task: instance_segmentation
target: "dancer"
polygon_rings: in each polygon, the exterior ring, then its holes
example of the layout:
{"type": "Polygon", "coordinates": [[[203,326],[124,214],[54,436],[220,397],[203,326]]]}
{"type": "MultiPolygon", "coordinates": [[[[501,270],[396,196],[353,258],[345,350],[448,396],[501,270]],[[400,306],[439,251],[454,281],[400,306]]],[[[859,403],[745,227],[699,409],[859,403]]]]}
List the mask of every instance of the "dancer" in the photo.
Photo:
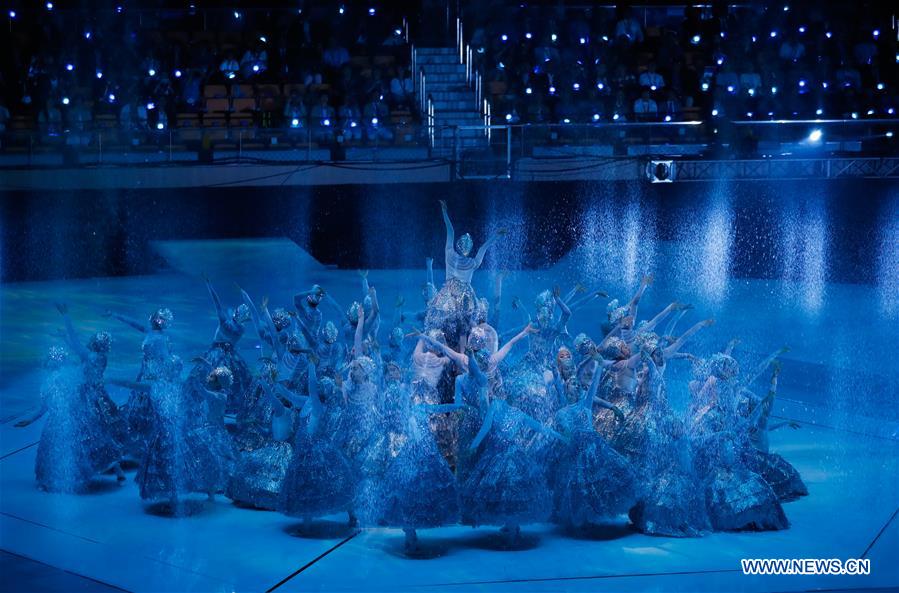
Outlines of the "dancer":
{"type": "Polygon", "coordinates": [[[462,340],[475,324],[475,317],[477,298],[471,284],[472,276],[482,263],[487,250],[505,233],[501,230],[495,235],[490,237],[478,250],[474,257],[469,257],[473,244],[471,237],[467,232],[456,240],[454,228],[448,214],[446,202],[441,199],[440,204],[446,230],[445,253],[446,279],[445,283],[429,304],[425,324],[426,330],[437,329],[442,331],[448,344],[458,351],[463,349],[462,340]]]}
{"type": "Polygon", "coordinates": [[[67,363],[65,352],[60,349],[52,350],[45,364],[48,374],[43,386],[41,408],[36,415],[17,422],[18,427],[27,426],[46,413],[47,420],[42,431],[35,462],[35,476],[40,489],[51,492],[84,492],[95,477],[110,469],[114,470],[118,482],[122,483],[125,478],[119,464],[123,454],[124,424],[114,403],[106,392],[104,378],[111,339],[107,332],[95,332],[86,345],[80,342],[65,304],[56,304],[57,308],[64,320],[67,346],[80,360],[80,373],[67,363]]]}
{"type": "Polygon", "coordinates": [[[384,475],[382,488],[383,504],[382,520],[388,526],[401,527],[405,534],[405,549],[407,554],[415,554],[420,551],[417,530],[454,523],[458,520],[459,504],[455,478],[438,448],[430,429],[428,420],[430,415],[454,412],[462,408],[458,386],[454,403],[438,405],[413,404],[408,390],[400,388],[394,390],[398,416],[405,419],[395,439],[398,451],[391,453],[391,459],[384,475]]]}
{"type": "MultiPolygon", "coordinates": [[[[356,481],[350,463],[332,440],[332,434],[326,428],[330,424],[328,416],[334,413],[330,406],[323,403],[319,391],[320,386],[313,361],[308,364],[309,394],[298,418],[293,447],[293,454],[282,483],[279,504],[280,511],[286,515],[303,519],[304,531],[308,533],[313,518],[351,509],[353,503],[356,481]]],[[[354,526],[356,522],[353,511],[349,510],[350,525],[354,526]]]]}
{"type": "Polygon", "coordinates": [[[225,310],[217,293],[208,278],[204,277],[205,284],[216,311],[218,322],[212,345],[191,371],[190,378],[199,383],[216,367],[225,367],[230,370],[234,379],[226,400],[226,413],[233,413],[238,409],[240,399],[250,386],[251,378],[249,368],[237,349],[237,344],[244,333],[244,324],[250,320],[250,309],[244,302],[235,309],[225,310]]]}
{"type": "MultiPolygon", "coordinates": [[[[107,310],[103,316],[115,318],[145,335],[141,347],[143,358],[135,383],[152,384],[171,372],[176,357],[173,356],[167,330],[173,319],[172,312],[167,308],[158,308],[149,318],[148,323],[144,324],[125,316],[107,310]]],[[[123,409],[123,414],[128,430],[128,437],[125,447],[126,456],[132,461],[142,459],[145,455],[149,440],[152,436],[154,417],[148,389],[133,389],[123,409]]],[[[180,358],[175,364],[180,365],[180,358]]]]}
{"type": "Polygon", "coordinates": [[[554,473],[555,515],[558,521],[569,526],[580,527],[588,523],[597,523],[627,512],[636,502],[638,493],[636,476],[631,464],[605,441],[593,428],[592,406],[601,378],[596,374],[589,389],[585,390],[579,401],[567,405],[556,413],[554,423],[558,431],[568,439],[554,473]]]}

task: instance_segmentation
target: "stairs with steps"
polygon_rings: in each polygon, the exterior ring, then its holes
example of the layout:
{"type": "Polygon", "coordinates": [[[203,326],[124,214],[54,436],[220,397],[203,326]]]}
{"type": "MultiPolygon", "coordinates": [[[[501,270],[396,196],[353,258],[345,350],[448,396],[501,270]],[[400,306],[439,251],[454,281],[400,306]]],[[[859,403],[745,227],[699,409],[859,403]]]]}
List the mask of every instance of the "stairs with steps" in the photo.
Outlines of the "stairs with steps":
{"type": "MultiPolygon", "coordinates": [[[[459,63],[457,50],[450,48],[417,48],[416,53],[416,62],[425,72],[425,91],[433,100],[436,136],[441,137],[440,129],[446,126],[480,126],[484,123],[474,90],[466,84],[465,65],[459,63]]],[[[462,148],[487,148],[487,140],[483,131],[472,130],[456,130],[456,145],[462,148]]],[[[451,150],[453,146],[453,134],[447,130],[434,148],[451,150]]]]}

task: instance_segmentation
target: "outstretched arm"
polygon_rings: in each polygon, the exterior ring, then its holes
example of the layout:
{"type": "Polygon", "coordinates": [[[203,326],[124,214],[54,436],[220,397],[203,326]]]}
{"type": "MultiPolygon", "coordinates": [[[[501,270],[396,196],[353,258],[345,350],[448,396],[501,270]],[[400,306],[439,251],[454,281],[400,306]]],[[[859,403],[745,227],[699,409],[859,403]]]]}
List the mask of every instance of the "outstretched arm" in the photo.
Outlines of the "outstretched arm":
{"type": "Polygon", "coordinates": [[[66,341],[72,351],[83,361],[89,360],[89,352],[85,346],[81,343],[78,337],[68,313],[67,305],[63,303],[57,303],[56,307],[62,316],[65,325],[66,333],[66,341]]]}
{"type": "Polygon", "coordinates": [[[501,313],[502,291],[502,286],[506,271],[501,270],[495,277],[492,309],[493,313],[492,317],[490,320],[492,324],[498,332],[501,328],[501,313]]]}
{"type": "Polygon", "coordinates": [[[604,291],[600,290],[596,290],[577,299],[572,300],[568,299],[566,301],[568,304],[570,310],[575,311],[590,301],[597,298],[608,298],[608,294],[604,291]]]}
{"type": "Polygon", "coordinates": [[[454,229],[452,223],[448,214],[447,205],[445,200],[440,200],[441,211],[446,230],[445,252],[451,252],[454,248],[455,237],[454,236],[454,229]]]}
{"type": "Polygon", "coordinates": [[[357,357],[362,356],[365,320],[364,310],[362,305],[357,305],[357,322],[354,337],[353,357],[357,357]]]}
{"type": "Polygon", "coordinates": [[[763,373],[764,373],[768,366],[772,364],[777,357],[789,351],[789,347],[783,347],[771,353],[747,374],[741,383],[743,387],[748,387],[763,373]]]}
{"type": "Polygon", "coordinates": [[[722,352],[728,356],[732,356],[733,351],[740,342],[740,339],[735,338],[730,340],[722,352]]]}
{"type": "Polygon", "coordinates": [[[220,324],[225,325],[228,320],[225,311],[217,294],[209,279],[204,274],[204,281],[211,299],[214,305],[220,324]]]}
{"type": "Polygon", "coordinates": [[[687,312],[689,308],[692,308],[692,306],[688,306],[682,308],[670,319],[665,328],[663,334],[665,336],[672,336],[675,329],[677,325],[687,312]]]}
{"type": "Polygon", "coordinates": [[[486,414],[485,418],[479,431],[473,440],[469,448],[472,451],[476,450],[489,432],[492,426],[497,405],[495,401],[489,408],[486,414]]]}
{"type": "Polygon", "coordinates": [[[104,314],[104,316],[111,317],[142,333],[146,333],[148,329],[147,325],[127,316],[112,312],[108,310],[104,314]]]}
{"type": "Polygon", "coordinates": [[[497,233],[488,238],[480,247],[476,253],[475,258],[475,266],[479,268],[482,263],[487,250],[496,243],[499,237],[505,234],[505,230],[500,229],[497,233]]]}
{"type": "Polygon", "coordinates": [[[419,334],[419,338],[427,343],[434,348],[440,350],[444,355],[448,357],[454,362],[460,365],[463,369],[467,371],[469,367],[469,361],[467,356],[456,351],[446,345],[434,340],[425,334],[419,334]]]}
{"type": "Polygon", "coordinates": [[[539,332],[537,328],[530,324],[528,324],[516,335],[512,338],[501,348],[498,351],[491,355],[491,361],[494,366],[499,365],[510,352],[515,344],[527,336],[531,334],[539,332]]]}
{"type": "Polygon", "coordinates": [[[275,336],[268,336],[268,331],[260,316],[259,312],[251,298],[245,290],[239,288],[242,298],[242,299],[249,309],[252,322],[260,339],[266,342],[276,339],[275,336]]]}
{"type": "Polygon", "coordinates": [[[715,320],[710,318],[702,321],[696,324],[686,331],[674,342],[669,346],[664,349],[663,354],[665,358],[669,358],[679,351],[679,350],[689,338],[703,328],[712,325],[715,320]]]}
{"type": "Polygon", "coordinates": [[[650,332],[654,331],[656,326],[663,320],[673,311],[677,310],[683,307],[689,307],[689,305],[682,305],[676,302],[673,302],[665,308],[653,318],[647,322],[647,323],[640,327],[639,332],[650,332]]]}

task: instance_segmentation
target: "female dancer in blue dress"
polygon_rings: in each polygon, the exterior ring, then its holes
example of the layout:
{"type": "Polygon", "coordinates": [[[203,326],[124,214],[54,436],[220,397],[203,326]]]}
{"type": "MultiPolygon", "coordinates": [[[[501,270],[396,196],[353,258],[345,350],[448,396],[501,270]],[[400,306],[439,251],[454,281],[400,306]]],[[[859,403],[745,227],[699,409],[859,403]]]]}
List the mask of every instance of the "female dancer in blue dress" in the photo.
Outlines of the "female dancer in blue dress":
{"type": "Polygon", "coordinates": [[[455,403],[437,405],[413,404],[408,390],[399,386],[390,393],[396,399],[393,403],[397,417],[402,419],[391,452],[388,468],[383,477],[381,489],[382,503],[381,520],[388,526],[401,527],[406,535],[405,548],[407,553],[414,554],[419,551],[417,529],[431,528],[454,523],[458,520],[458,496],[455,477],[438,448],[428,422],[430,415],[454,412],[462,407],[459,397],[460,388],[457,384],[455,403]]]}
{"type": "Polygon", "coordinates": [[[237,349],[237,345],[244,333],[244,324],[250,320],[250,310],[245,302],[236,308],[225,310],[217,293],[208,278],[204,278],[205,284],[216,311],[218,322],[212,345],[191,371],[190,378],[202,382],[212,369],[219,367],[226,367],[231,371],[234,381],[227,395],[226,412],[231,413],[236,411],[245,392],[250,387],[251,379],[249,368],[237,349]]]}
{"type": "Polygon", "coordinates": [[[594,429],[592,409],[601,377],[596,374],[588,390],[584,391],[579,401],[567,405],[556,413],[554,425],[559,432],[569,440],[554,471],[555,517],[560,523],[576,527],[589,523],[595,523],[627,512],[637,500],[638,491],[636,474],[630,462],[613,449],[594,429]]]}
{"type": "Polygon", "coordinates": [[[491,236],[479,249],[474,257],[469,257],[473,244],[471,237],[466,233],[456,241],[454,228],[448,214],[446,202],[441,199],[440,204],[446,231],[445,252],[446,280],[444,284],[429,304],[425,324],[425,330],[436,329],[442,330],[448,345],[460,351],[463,347],[462,341],[475,324],[477,298],[471,284],[472,276],[482,263],[487,250],[499,239],[498,235],[491,236]]]}
{"type": "Polygon", "coordinates": [[[355,518],[352,509],[356,485],[356,478],[349,462],[343,453],[333,442],[334,435],[327,429],[334,424],[328,417],[336,412],[333,407],[323,402],[319,392],[320,385],[316,373],[314,362],[310,362],[307,369],[309,378],[309,394],[297,420],[293,448],[293,455],[281,485],[279,509],[285,515],[302,518],[307,532],[313,518],[349,510],[350,524],[355,525],[355,518]]]}
{"type": "MultiPolygon", "coordinates": [[[[552,507],[552,499],[546,479],[546,459],[542,457],[545,449],[533,447],[534,435],[543,434],[565,442],[564,437],[502,400],[494,400],[488,404],[486,394],[486,378],[476,380],[484,420],[480,429],[467,448],[475,457],[460,489],[463,524],[471,525],[501,525],[508,546],[513,547],[518,540],[522,524],[543,521],[549,518],[552,507]]],[[[478,365],[469,365],[469,373],[482,374],[478,365]]]]}
{"type": "MultiPolygon", "coordinates": [[[[173,319],[172,312],[167,308],[159,308],[150,316],[147,325],[122,315],[106,311],[104,316],[111,316],[145,335],[141,347],[143,356],[140,369],[135,382],[149,384],[159,380],[170,370],[173,357],[167,330],[173,319]]],[[[128,429],[128,440],[125,446],[126,456],[133,460],[139,460],[143,458],[154,429],[154,415],[149,393],[147,389],[134,389],[122,410],[128,429]]]]}
{"type": "Polygon", "coordinates": [[[124,425],[114,404],[106,392],[103,375],[105,371],[111,338],[107,332],[96,332],[85,345],[80,342],[63,303],[56,306],[64,318],[67,346],[80,359],[80,373],[66,363],[64,351],[54,349],[46,365],[49,376],[43,387],[41,408],[37,414],[19,422],[17,426],[26,426],[45,413],[49,416],[42,432],[35,462],[35,476],[40,489],[53,492],[83,492],[92,479],[109,469],[113,469],[120,483],[125,478],[119,464],[123,454],[124,425]]]}
{"type": "Polygon", "coordinates": [[[250,388],[259,395],[255,406],[250,410],[239,412],[237,420],[239,428],[235,440],[243,444],[226,490],[226,496],[239,505],[266,510],[278,509],[282,485],[293,456],[292,444],[296,412],[306,403],[304,398],[299,397],[277,382],[277,367],[270,359],[263,359],[261,366],[261,375],[250,388]]]}

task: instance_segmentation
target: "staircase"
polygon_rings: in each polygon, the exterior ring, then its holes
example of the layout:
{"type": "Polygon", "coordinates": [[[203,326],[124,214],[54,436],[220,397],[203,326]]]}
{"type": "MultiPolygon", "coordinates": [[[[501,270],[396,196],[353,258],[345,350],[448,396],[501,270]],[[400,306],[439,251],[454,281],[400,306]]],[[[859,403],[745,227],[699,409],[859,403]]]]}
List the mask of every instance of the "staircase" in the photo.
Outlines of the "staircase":
{"type": "Polygon", "coordinates": [[[474,91],[466,82],[466,66],[459,63],[458,51],[451,47],[416,49],[416,65],[424,70],[425,79],[424,92],[433,99],[435,133],[434,152],[450,157],[454,146],[459,149],[487,147],[487,138],[481,129],[454,130],[444,129],[448,126],[483,126],[484,120],[474,91]]]}

